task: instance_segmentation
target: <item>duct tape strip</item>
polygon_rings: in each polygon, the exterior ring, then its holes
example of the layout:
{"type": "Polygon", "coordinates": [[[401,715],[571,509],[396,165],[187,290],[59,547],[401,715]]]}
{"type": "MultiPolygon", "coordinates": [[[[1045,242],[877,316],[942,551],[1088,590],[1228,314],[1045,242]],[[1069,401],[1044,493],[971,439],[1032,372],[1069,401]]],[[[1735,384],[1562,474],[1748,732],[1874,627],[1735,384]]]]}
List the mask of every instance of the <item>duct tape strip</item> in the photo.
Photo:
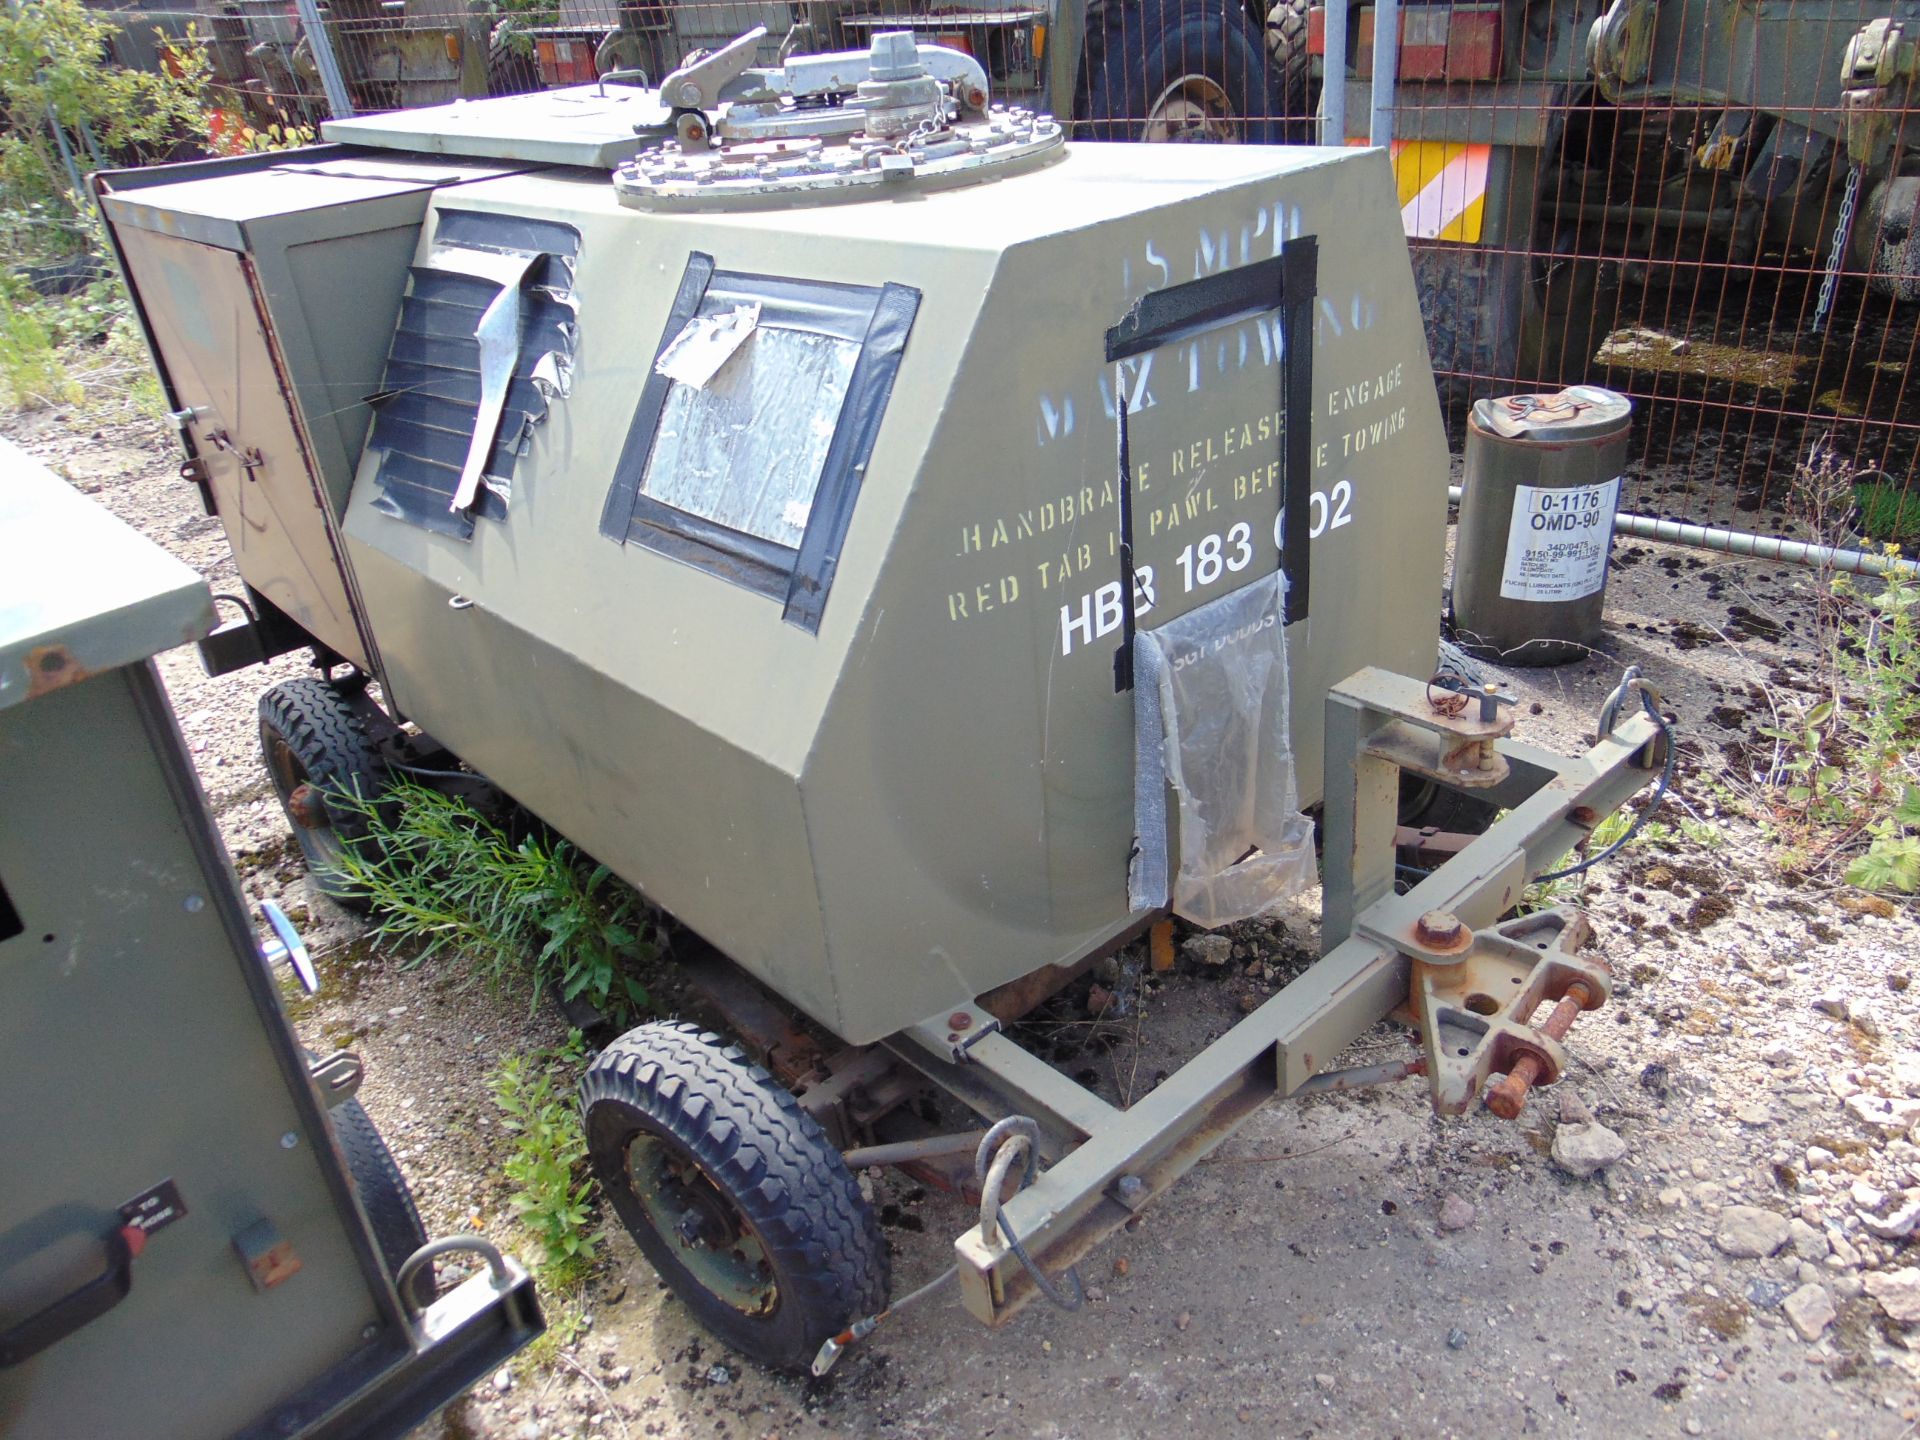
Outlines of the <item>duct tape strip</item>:
{"type": "Polygon", "coordinates": [[[660,339],[648,365],[647,379],[616,468],[603,511],[600,527],[602,535],[624,545],[630,538],[635,504],[671,380],[656,369],[662,356],[699,310],[716,269],[711,255],[692,251],[660,339]]]}
{"type": "Polygon", "coordinates": [[[921,300],[920,290],[890,282],[882,286],[862,338],[862,346],[823,466],[810,520],[798,550],[782,616],[786,622],[811,632],[818,630],[853,512],[921,300]]]}
{"type": "Polygon", "coordinates": [[[1166,662],[1163,651],[1148,634],[1136,633],[1133,643],[1135,742],[1135,838],[1128,869],[1129,912],[1136,914],[1165,908],[1170,898],[1168,806],[1168,786],[1161,701],[1161,673],[1166,662]]]}
{"type": "MultiPolygon", "coordinates": [[[[1308,525],[1283,523],[1286,516],[1308,517],[1311,501],[1313,307],[1317,292],[1317,237],[1303,236],[1283,241],[1278,256],[1142,295],[1105,334],[1105,359],[1113,364],[1236,320],[1276,311],[1280,315],[1281,403],[1283,417],[1280,566],[1287,578],[1285,624],[1307,618],[1310,593],[1310,561],[1308,525]]],[[[1124,649],[1116,659],[1116,674],[1124,669],[1124,649]]]]}

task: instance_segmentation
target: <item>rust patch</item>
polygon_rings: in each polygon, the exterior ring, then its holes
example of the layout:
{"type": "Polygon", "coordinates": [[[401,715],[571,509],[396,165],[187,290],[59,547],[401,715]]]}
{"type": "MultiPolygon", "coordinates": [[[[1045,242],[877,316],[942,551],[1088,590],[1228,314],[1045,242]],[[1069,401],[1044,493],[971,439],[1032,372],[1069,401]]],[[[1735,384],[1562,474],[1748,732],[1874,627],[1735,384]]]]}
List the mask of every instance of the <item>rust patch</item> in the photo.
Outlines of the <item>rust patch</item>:
{"type": "Polygon", "coordinates": [[[36,648],[30,651],[27,658],[29,698],[38,698],[53,691],[90,678],[91,672],[77,662],[65,645],[56,644],[36,648]]]}

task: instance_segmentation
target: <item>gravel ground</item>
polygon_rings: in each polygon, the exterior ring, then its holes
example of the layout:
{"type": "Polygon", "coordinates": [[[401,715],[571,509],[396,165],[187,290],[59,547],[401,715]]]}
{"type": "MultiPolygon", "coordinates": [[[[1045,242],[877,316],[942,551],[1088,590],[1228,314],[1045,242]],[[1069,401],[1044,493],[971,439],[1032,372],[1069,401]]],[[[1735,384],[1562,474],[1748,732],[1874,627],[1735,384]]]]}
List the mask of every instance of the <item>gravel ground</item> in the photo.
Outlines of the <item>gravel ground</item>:
{"type": "MultiPolygon", "coordinates": [[[[546,1365],[505,1371],[421,1434],[439,1437],[1166,1434],[1912,1436],[1920,1424],[1920,1023],[1909,981],[1919,955],[1912,905],[1870,904],[1827,879],[1782,876],[1737,806],[1751,794],[1770,699],[1812,675],[1808,573],[1622,541],[1610,583],[1608,657],[1547,672],[1508,671],[1528,740],[1573,747],[1623,663],[1638,663],[1664,690],[1686,744],[1673,810],[1711,824],[1709,839],[1633,845],[1582,892],[1621,985],[1613,1005],[1573,1030],[1577,1072],[1510,1125],[1487,1114],[1436,1120],[1417,1084],[1270,1108],[1083,1267],[1090,1303],[1073,1315],[1037,1306],[994,1335],[939,1302],[893,1320],[822,1383],[777,1380],[744,1365],[696,1329],[613,1225],[603,1265],[580,1299],[587,1329],[546,1365]]],[[[255,697],[299,662],[213,680],[182,652],[160,663],[248,896],[286,904],[319,952],[323,993],[290,1007],[308,1044],[352,1044],[369,1063],[363,1099],[409,1174],[431,1233],[476,1228],[511,1246],[501,1133],[483,1082],[500,1057],[559,1041],[565,1026],[548,1008],[468,982],[456,966],[407,969],[308,887],[258,760],[255,697]]],[[[1146,978],[1128,955],[1098,976],[1109,1008],[1089,1024],[1084,985],[1046,1011],[1029,1034],[1116,1099],[1134,1095],[1300,970],[1318,944],[1311,907],[1186,950],[1174,976],[1146,978]]],[[[174,475],[171,444],[154,426],[86,431],[46,414],[9,421],[10,435],[207,576],[217,591],[237,583],[218,527],[174,475]]],[[[900,1292],[939,1272],[968,1216],[955,1202],[874,1173],[900,1292]]],[[[1716,458],[1700,452],[1638,478],[1634,494],[1699,492],[1716,458]]],[[[1406,1038],[1385,1028],[1358,1042],[1349,1062],[1411,1053],[1406,1038]]]]}

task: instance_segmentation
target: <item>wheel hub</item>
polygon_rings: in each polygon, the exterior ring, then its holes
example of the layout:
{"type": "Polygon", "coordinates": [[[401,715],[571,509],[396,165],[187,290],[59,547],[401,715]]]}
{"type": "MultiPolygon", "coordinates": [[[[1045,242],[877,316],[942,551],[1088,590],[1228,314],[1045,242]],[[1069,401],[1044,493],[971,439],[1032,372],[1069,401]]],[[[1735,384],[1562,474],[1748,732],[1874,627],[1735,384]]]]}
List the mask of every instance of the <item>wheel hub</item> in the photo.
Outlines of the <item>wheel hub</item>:
{"type": "Polygon", "coordinates": [[[695,1161],[651,1136],[636,1137],[628,1149],[628,1170],[632,1188],[653,1228],[672,1245],[680,1264],[701,1287],[743,1313],[755,1317],[771,1314],[778,1304],[778,1289],[765,1246],[727,1195],[695,1161]]]}
{"type": "Polygon", "coordinates": [[[1165,90],[1150,109],[1142,133],[1142,140],[1151,143],[1230,143],[1238,138],[1239,127],[1232,117],[1231,103],[1224,91],[1216,82],[1203,75],[1187,75],[1177,80],[1165,90]]]}

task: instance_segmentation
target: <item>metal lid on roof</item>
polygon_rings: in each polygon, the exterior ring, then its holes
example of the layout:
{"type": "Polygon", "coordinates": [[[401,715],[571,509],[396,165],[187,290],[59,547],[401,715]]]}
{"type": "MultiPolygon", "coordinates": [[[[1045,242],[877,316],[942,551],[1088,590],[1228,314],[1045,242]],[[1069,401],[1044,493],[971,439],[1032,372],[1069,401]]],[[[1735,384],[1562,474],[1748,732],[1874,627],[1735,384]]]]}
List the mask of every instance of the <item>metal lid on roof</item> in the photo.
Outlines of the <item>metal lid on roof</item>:
{"type": "Polygon", "coordinates": [[[1481,399],[1472,410],[1476,426],[1503,438],[1556,443],[1612,436],[1630,422],[1632,403],[1627,396],[1596,386],[1577,385],[1557,392],[1543,392],[1481,399]]]}
{"type": "Polygon", "coordinates": [[[711,55],[698,58],[662,80],[661,95],[676,106],[675,135],[615,169],[614,186],[623,204],[642,209],[745,208],[870,198],[980,181],[1045,163],[1063,150],[1064,132],[1052,118],[990,104],[986,72],[972,56],[946,47],[919,44],[909,31],[875,33],[867,50],[788,58],[778,70],[750,65],[761,31],[756,29],[711,55]]]}
{"type": "Polygon", "coordinates": [[[327,141],[421,154],[507,160],[608,170],[672,133],[672,114],[657,91],[611,81],[594,84],[526,95],[455,101],[448,104],[324,121],[320,132],[327,141]]]}

